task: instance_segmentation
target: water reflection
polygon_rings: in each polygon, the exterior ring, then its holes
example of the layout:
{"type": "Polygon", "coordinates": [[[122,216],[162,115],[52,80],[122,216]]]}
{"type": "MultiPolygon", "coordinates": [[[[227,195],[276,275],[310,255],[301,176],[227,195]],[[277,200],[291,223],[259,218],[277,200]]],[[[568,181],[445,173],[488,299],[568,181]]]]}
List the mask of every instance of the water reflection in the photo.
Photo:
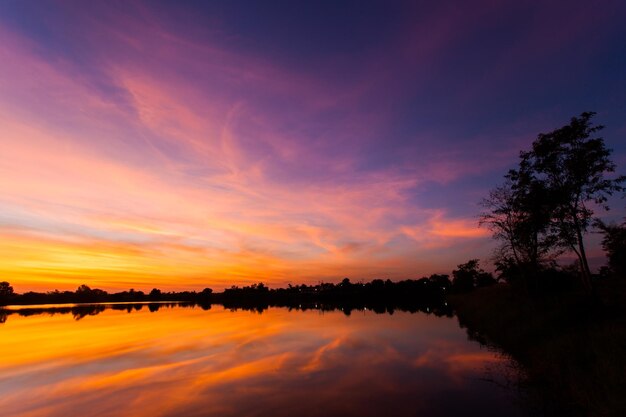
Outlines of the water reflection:
{"type": "MultiPolygon", "coordinates": [[[[14,306],[0,307],[0,323],[5,323],[10,315],[16,315],[24,317],[35,315],[48,315],[52,316],[56,314],[71,314],[75,320],[80,320],[87,316],[94,316],[99,314],[107,309],[126,311],[128,313],[135,311],[140,311],[146,306],[150,312],[157,312],[160,308],[185,307],[191,307],[197,305],[193,303],[179,302],[148,302],[144,303],[105,303],[87,304],[65,305],[38,305],[14,306]]],[[[210,305],[202,305],[201,307],[206,310],[210,309],[210,305]]]]}
{"type": "MultiPolygon", "coordinates": [[[[262,313],[272,307],[285,307],[290,311],[294,310],[299,311],[316,310],[324,312],[340,311],[347,316],[351,315],[353,311],[360,312],[369,311],[379,314],[392,314],[396,311],[415,313],[420,312],[428,314],[433,314],[439,317],[443,316],[452,317],[453,312],[446,302],[425,303],[359,303],[349,302],[294,304],[287,303],[279,305],[255,302],[229,302],[220,305],[231,311],[241,310],[262,313]]],[[[155,312],[162,308],[183,307],[200,308],[207,311],[213,306],[207,303],[185,302],[178,301],[174,302],[161,301],[159,302],[130,302],[108,303],[78,304],[70,305],[66,304],[28,305],[20,305],[0,307],[0,324],[5,323],[10,315],[28,316],[43,314],[51,315],[60,314],[72,314],[75,320],[79,320],[87,316],[94,316],[104,311],[108,308],[127,312],[140,311],[146,306],[150,312],[155,312]]]]}
{"type": "Polygon", "coordinates": [[[5,310],[11,317],[0,329],[0,409],[4,415],[36,416],[99,415],[134,416],[253,416],[404,415],[439,416],[475,414],[485,416],[516,415],[509,393],[483,381],[486,369],[496,369],[505,362],[502,358],[469,341],[453,318],[396,311],[394,315],[374,313],[368,310],[354,311],[348,317],[341,311],[270,309],[259,314],[216,306],[206,311],[197,305],[146,304],[58,307],[55,313],[33,309],[5,310]]]}

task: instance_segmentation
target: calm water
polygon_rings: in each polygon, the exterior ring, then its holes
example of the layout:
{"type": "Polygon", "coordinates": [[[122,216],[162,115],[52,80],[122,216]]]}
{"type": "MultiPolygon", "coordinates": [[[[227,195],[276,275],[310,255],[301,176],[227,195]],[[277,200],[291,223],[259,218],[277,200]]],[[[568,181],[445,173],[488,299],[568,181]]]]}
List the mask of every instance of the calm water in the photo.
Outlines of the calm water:
{"type": "Polygon", "coordinates": [[[500,386],[506,379],[507,362],[501,357],[470,341],[455,319],[417,313],[378,314],[355,311],[349,317],[339,312],[300,311],[272,308],[261,314],[247,311],[230,311],[214,305],[210,310],[177,306],[152,311],[147,307],[129,312],[110,308],[84,317],[62,314],[10,315],[0,327],[0,415],[13,416],[380,416],[452,416],[463,415],[502,416],[519,415],[514,392],[500,386]]]}

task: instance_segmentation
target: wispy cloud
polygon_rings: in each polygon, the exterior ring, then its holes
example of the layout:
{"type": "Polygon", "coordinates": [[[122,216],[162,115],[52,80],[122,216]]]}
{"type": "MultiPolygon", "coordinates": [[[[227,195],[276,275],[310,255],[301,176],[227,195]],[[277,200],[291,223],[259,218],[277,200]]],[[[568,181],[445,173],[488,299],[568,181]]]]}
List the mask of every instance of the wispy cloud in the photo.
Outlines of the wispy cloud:
{"type": "MultiPolygon", "coordinates": [[[[473,203],[488,186],[484,177],[505,171],[528,136],[529,128],[515,116],[498,125],[478,128],[474,117],[483,93],[508,74],[520,75],[500,57],[490,76],[461,88],[457,69],[446,65],[467,53],[456,56],[464,37],[477,36],[479,18],[497,22],[498,12],[476,7],[469,15],[462,9],[436,8],[411,11],[423,25],[401,20],[384,40],[367,42],[349,58],[339,52],[311,62],[311,69],[285,57],[251,47],[255,38],[230,31],[219,15],[211,16],[209,27],[185,27],[180,21],[196,22],[192,15],[179,12],[188,20],[170,19],[167,12],[136,2],[121,11],[101,5],[89,10],[60,5],[56,14],[35,9],[29,12],[38,29],[0,20],[0,147],[0,236],[0,273],[9,275],[17,288],[70,287],[91,280],[110,288],[129,286],[226,285],[262,279],[274,284],[299,279],[313,281],[351,276],[357,279],[378,276],[403,277],[444,271],[463,260],[472,244],[486,255],[485,232],[477,228],[473,203]],[[65,36],[55,31],[62,15],[69,33],[81,36],[65,36]],[[452,126],[471,105],[466,127],[452,126]],[[443,104],[449,106],[451,120],[439,120],[443,104]],[[457,196],[443,201],[441,195],[457,196]]],[[[528,54],[547,25],[543,19],[538,29],[515,44],[520,55],[528,54]]],[[[560,37],[542,50],[558,49],[567,39],[560,37]]]]}

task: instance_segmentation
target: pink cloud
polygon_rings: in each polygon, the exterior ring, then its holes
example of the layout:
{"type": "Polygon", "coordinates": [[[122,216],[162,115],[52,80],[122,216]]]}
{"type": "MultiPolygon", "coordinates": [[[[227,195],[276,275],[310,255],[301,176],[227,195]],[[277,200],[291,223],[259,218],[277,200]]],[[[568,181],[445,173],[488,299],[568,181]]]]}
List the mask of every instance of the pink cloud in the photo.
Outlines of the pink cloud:
{"type": "MultiPolygon", "coordinates": [[[[12,217],[2,221],[13,231],[0,230],[5,238],[19,230],[24,247],[46,248],[36,267],[11,262],[11,269],[25,286],[50,282],[44,277],[65,277],[64,285],[75,285],[94,275],[94,270],[68,262],[67,252],[81,254],[104,273],[97,281],[112,287],[130,282],[145,286],[152,275],[164,285],[176,286],[179,275],[196,286],[206,279],[226,287],[226,282],[246,282],[262,275],[281,283],[295,274],[311,280],[332,279],[350,274],[365,276],[384,273],[401,278],[421,266],[425,274],[443,265],[413,260],[422,250],[449,247],[456,241],[483,237],[464,219],[447,219],[443,212],[425,210],[412,203],[412,192],[428,176],[445,183],[465,173],[461,163],[436,163],[424,173],[388,168],[357,172],[358,156],[342,145],[342,140],[377,127],[381,119],[348,128],[350,135],[338,133],[336,149],[318,145],[303,130],[282,127],[283,115],[271,109],[260,109],[214,83],[199,87],[175,71],[183,64],[193,72],[208,68],[219,82],[241,84],[240,88],[306,98],[285,116],[293,119],[311,109],[329,108],[358,99],[362,87],[356,85],[338,94],[338,101],[315,81],[300,77],[256,59],[225,52],[217,46],[189,44],[149,26],[120,40],[127,46],[104,61],[101,70],[116,92],[104,92],[82,77],[75,78],[75,70],[67,62],[48,62],[33,52],[33,45],[11,33],[2,32],[7,42],[0,46],[0,58],[9,64],[0,69],[1,86],[5,99],[0,99],[2,157],[0,161],[0,204],[11,208],[12,217]],[[408,236],[416,243],[410,254],[393,246],[394,240],[408,236]],[[152,48],[147,62],[132,57],[139,44],[152,48]],[[153,72],[152,59],[167,63],[153,72]],[[115,278],[126,267],[132,278],[115,278]],[[106,259],[115,259],[114,267],[106,267],[106,259]]],[[[126,32],[97,26],[108,37],[119,37],[126,32]]],[[[7,247],[4,254],[15,253],[7,247]]]]}

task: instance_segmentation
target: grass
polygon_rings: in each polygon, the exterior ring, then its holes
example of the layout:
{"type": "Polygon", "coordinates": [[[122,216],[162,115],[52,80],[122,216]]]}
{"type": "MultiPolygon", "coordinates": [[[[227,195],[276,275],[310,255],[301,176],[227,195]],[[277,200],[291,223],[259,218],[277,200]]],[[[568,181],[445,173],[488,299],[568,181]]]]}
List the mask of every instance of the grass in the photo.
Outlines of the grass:
{"type": "Polygon", "coordinates": [[[461,325],[467,328],[468,334],[481,342],[495,346],[516,360],[524,370],[525,375],[522,382],[534,407],[549,415],[588,416],[626,416],[626,293],[623,283],[605,282],[598,290],[599,298],[593,301],[580,292],[573,292],[531,299],[516,295],[508,285],[497,285],[477,290],[466,294],[449,296],[449,301],[456,311],[461,325]]]}

